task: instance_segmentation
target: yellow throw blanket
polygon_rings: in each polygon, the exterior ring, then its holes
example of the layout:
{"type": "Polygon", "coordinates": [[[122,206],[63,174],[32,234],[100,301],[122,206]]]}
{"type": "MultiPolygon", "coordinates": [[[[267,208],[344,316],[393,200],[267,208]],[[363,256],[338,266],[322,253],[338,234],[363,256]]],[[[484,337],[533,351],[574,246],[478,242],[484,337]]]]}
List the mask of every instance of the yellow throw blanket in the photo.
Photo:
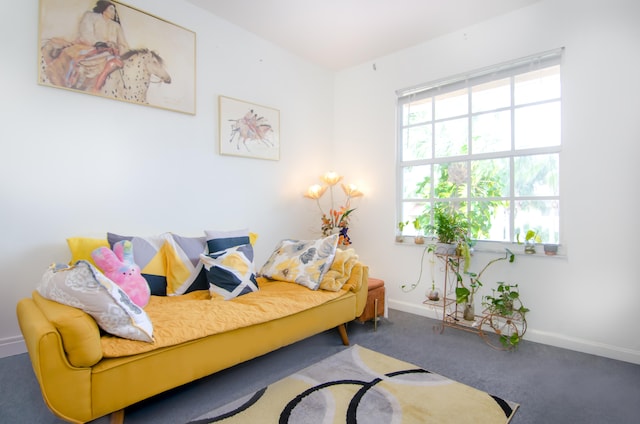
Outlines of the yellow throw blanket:
{"type": "Polygon", "coordinates": [[[362,280],[362,267],[357,267],[354,271],[354,267],[358,261],[358,256],[352,248],[343,250],[338,248],[330,270],[324,276],[319,288],[323,290],[338,291],[342,289],[345,284],[349,281],[357,284],[357,288],[351,285],[348,287],[354,292],[358,290],[362,280]]]}
{"type": "Polygon", "coordinates": [[[198,291],[179,296],[152,296],[145,310],[154,326],[154,343],[149,343],[125,339],[109,335],[101,336],[101,342],[104,357],[117,357],[137,354],[240,328],[257,324],[297,313],[324,303],[343,295],[344,291],[330,291],[320,290],[314,291],[294,283],[272,281],[260,278],[258,291],[226,301],[216,294],[212,298],[208,291],[198,291]]]}

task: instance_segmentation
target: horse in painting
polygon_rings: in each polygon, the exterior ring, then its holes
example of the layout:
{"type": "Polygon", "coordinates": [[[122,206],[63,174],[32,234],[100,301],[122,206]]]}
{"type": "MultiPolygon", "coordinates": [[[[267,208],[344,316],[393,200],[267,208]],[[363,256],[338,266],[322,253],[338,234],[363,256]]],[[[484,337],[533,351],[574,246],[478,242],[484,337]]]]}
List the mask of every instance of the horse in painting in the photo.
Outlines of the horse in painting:
{"type": "Polygon", "coordinates": [[[101,87],[96,87],[95,81],[104,68],[106,62],[104,58],[106,54],[98,54],[85,58],[84,54],[87,50],[87,46],[71,43],[58,39],[53,39],[45,42],[42,48],[40,77],[42,83],[83,91],[90,92],[113,98],[147,104],[147,92],[152,82],[171,83],[171,77],[165,68],[162,58],[156,53],[147,49],[131,50],[119,57],[124,66],[109,73],[101,87]],[[160,81],[151,81],[154,76],[160,81]]]}
{"type": "Polygon", "coordinates": [[[172,79],[164,67],[163,59],[156,53],[147,49],[130,50],[120,57],[124,64],[123,68],[112,72],[107,78],[101,90],[101,94],[109,97],[142,103],[148,103],[147,98],[147,92],[152,81],[152,76],[158,77],[162,83],[170,84],[172,79]]]}

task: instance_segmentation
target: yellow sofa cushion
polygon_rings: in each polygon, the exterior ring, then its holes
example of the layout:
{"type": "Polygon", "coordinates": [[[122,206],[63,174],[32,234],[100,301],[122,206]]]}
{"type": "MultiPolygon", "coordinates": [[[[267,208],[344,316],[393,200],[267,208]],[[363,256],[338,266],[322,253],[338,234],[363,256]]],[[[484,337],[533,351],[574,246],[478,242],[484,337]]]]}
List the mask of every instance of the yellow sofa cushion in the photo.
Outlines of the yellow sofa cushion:
{"type": "Polygon", "coordinates": [[[36,290],[32,295],[35,302],[49,321],[53,324],[61,335],[63,346],[69,361],[73,366],[80,367],[89,367],[94,365],[102,359],[102,347],[100,341],[100,332],[95,320],[89,315],[80,309],[69,306],[46,299],[40,295],[36,290]]]}
{"type": "Polygon", "coordinates": [[[211,299],[209,291],[196,291],[180,296],[153,296],[145,309],[154,326],[154,343],[146,343],[105,335],[101,338],[104,357],[117,357],[143,353],[159,348],[174,345],[208,336],[258,324],[295,314],[338,298],[346,293],[342,291],[335,292],[320,290],[314,291],[296,284],[259,278],[260,290],[225,301],[222,296],[215,294],[211,299]]]}

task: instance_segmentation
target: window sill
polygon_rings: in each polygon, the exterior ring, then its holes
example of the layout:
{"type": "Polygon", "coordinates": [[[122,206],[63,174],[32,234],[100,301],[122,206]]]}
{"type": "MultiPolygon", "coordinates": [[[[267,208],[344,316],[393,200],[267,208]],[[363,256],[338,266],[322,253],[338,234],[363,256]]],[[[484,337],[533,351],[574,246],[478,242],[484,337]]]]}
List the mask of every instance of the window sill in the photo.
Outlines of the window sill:
{"type": "MultiPolygon", "coordinates": [[[[524,253],[524,244],[494,241],[478,241],[473,247],[473,252],[496,254],[503,254],[506,248],[517,256],[532,257],[538,257],[564,259],[567,259],[566,246],[559,244],[557,254],[553,255],[548,255],[544,253],[543,243],[536,244],[536,253],[524,253]]],[[[436,243],[435,239],[425,237],[425,242],[421,244],[414,243],[414,236],[405,235],[403,242],[394,241],[396,245],[400,246],[404,245],[425,248],[436,243]]]]}

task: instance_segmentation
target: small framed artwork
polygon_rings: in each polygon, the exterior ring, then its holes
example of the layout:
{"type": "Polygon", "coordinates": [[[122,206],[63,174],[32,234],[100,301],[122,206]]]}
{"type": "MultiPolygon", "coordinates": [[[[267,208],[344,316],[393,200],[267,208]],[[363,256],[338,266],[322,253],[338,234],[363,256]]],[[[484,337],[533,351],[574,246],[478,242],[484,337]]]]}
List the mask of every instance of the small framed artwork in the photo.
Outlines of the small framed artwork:
{"type": "Polygon", "coordinates": [[[40,0],[38,33],[39,47],[39,65],[38,84],[191,114],[195,114],[196,96],[195,62],[196,58],[196,36],[194,32],[115,0],[40,0]]]}
{"type": "Polygon", "coordinates": [[[219,132],[220,154],[271,160],[279,160],[280,142],[280,114],[277,109],[219,95],[219,132]]]}

